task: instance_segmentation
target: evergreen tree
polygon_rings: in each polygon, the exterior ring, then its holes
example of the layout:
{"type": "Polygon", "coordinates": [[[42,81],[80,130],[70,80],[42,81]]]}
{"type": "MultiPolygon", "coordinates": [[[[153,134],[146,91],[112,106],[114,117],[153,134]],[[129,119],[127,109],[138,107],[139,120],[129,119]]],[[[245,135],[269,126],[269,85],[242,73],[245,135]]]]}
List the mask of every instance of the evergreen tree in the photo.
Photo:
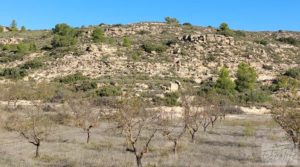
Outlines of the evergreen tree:
{"type": "Polygon", "coordinates": [[[17,25],[16,20],[12,20],[11,26],[10,27],[12,31],[17,31],[17,25]]]}
{"type": "Polygon", "coordinates": [[[216,83],[215,87],[218,92],[219,93],[226,94],[230,94],[234,93],[235,89],[235,84],[231,79],[229,75],[229,71],[228,69],[223,67],[224,68],[221,68],[219,73],[219,77],[216,83]]]}
{"type": "Polygon", "coordinates": [[[249,65],[243,62],[238,65],[237,76],[237,78],[235,82],[237,87],[236,87],[238,91],[243,92],[250,90],[250,91],[254,90],[256,85],[257,79],[257,75],[255,69],[253,68],[249,65]]]}

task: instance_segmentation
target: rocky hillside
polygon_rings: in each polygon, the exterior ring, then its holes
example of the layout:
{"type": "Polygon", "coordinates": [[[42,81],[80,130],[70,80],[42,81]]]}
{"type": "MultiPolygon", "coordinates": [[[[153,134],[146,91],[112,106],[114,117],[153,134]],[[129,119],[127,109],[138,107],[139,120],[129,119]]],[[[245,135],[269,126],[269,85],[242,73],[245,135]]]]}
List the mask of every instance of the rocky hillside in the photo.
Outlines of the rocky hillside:
{"type": "MultiPolygon", "coordinates": [[[[300,59],[300,49],[299,45],[300,33],[283,31],[273,32],[252,32],[229,30],[225,34],[222,30],[209,27],[202,27],[192,26],[188,24],[181,25],[154,23],[141,23],[125,25],[108,25],[102,24],[98,26],[75,28],[77,42],[71,46],[63,47],[53,47],[53,39],[57,35],[52,30],[17,32],[6,32],[0,33],[0,67],[2,71],[9,70],[1,78],[2,83],[18,80],[31,81],[53,81],[58,78],[80,73],[84,76],[97,80],[98,87],[104,84],[107,80],[112,81],[117,85],[121,85],[124,89],[129,87],[141,91],[150,91],[155,88],[164,89],[177,89],[182,83],[190,83],[195,87],[209,80],[214,81],[218,78],[218,72],[221,67],[226,67],[230,69],[230,75],[234,80],[237,67],[241,62],[249,63],[256,71],[258,75],[258,81],[264,85],[270,85],[279,76],[283,74],[289,69],[299,67],[300,59]],[[93,38],[94,29],[103,29],[103,40],[96,42],[93,38]]],[[[298,92],[299,96],[299,87],[297,87],[298,92]]]]}

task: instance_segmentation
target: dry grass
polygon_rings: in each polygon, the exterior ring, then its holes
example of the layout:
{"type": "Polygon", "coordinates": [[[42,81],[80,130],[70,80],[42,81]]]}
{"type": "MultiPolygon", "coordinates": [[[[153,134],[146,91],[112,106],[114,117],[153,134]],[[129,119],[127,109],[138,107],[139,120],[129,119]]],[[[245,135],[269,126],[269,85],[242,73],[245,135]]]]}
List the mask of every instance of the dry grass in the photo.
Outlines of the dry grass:
{"type": "MultiPolygon", "coordinates": [[[[209,128],[207,133],[201,132],[197,134],[195,144],[190,143],[190,138],[187,134],[180,140],[178,154],[175,156],[172,152],[172,143],[166,140],[159,133],[155,138],[150,148],[150,152],[146,154],[143,160],[145,166],[164,166],[168,167],[179,166],[205,166],[209,167],[224,166],[265,166],[260,158],[261,152],[261,146],[266,142],[272,142],[282,140],[286,140],[284,132],[279,127],[267,122],[272,122],[270,115],[255,116],[247,115],[241,119],[227,119],[217,123],[214,129],[209,128]]],[[[92,135],[90,144],[85,144],[85,135],[82,129],[66,126],[60,126],[41,146],[41,157],[34,159],[34,147],[22,139],[18,134],[2,129],[0,135],[0,167],[42,167],[46,166],[57,167],[61,167],[65,166],[72,167],[103,167],[123,166],[128,167],[135,166],[135,158],[132,154],[125,151],[125,140],[118,133],[113,130],[114,125],[109,122],[102,122],[98,128],[92,130],[92,135]]]]}

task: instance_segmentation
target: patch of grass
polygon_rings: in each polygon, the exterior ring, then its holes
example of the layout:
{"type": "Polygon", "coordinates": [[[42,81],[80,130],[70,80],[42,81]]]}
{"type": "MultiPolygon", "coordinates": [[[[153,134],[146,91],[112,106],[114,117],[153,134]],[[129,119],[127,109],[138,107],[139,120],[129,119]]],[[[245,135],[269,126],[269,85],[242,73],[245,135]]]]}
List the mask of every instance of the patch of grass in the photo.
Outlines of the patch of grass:
{"type": "Polygon", "coordinates": [[[85,76],[80,73],[76,73],[74,74],[73,74],[63,77],[55,79],[57,81],[61,83],[68,84],[76,83],[78,81],[88,80],[89,78],[85,76]]]}
{"type": "Polygon", "coordinates": [[[98,96],[103,97],[115,96],[119,96],[122,95],[122,90],[118,87],[109,85],[109,86],[102,87],[101,89],[97,90],[97,92],[96,92],[98,96]]]}
{"type": "Polygon", "coordinates": [[[254,136],[256,132],[255,127],[252,125],[249,124],[245,126],[243,131],[245,136],[254,136]]]}

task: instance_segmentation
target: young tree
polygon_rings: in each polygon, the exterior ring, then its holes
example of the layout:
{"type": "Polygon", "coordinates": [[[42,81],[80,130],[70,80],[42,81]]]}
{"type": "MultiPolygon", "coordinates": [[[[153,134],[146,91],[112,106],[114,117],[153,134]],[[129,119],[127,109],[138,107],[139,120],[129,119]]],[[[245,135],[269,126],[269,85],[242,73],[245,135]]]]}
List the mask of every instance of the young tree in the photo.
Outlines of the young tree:
{"type": "Polygon", "coordinates": [[[226,23],[221,23],[219,27],[220,30],[223,31],[229,31],[230,29],[228,24],[226,23]]]}
{"type": "Polygon", "coordinates": [[[136,162],[138,167],[142,167],[142,159],[145,154],[149,151],[149,146],[155,135],[158,131],[161,123],[160,119],[160,115],[154,112],[148,111],[145,110],[145,104],[140,99],[136,99],[134,98],[123,102],[119,107],[117,112],[115,116],[117,124],[118,124],[118,129],[121,129],[122,133],[126,140],[127,146],[126,151],[134,154],[136,158],[136,162]]]}
{"type": "Polygon", "coordinates": [[[79,100],[68,101],[69,106],[75,117],[74,122],[75,120],[75,125],[83,129],[87,136],[86,141],[86,143],[89,143],[91,135],[91,130],[92,128],[96,128],[99,125],[100,113],[101,112],[93,110],[92,105],[88,102],[82,100],[78,101],[79,100]]]}
{"type": "Polygon", "coordinates": [[[229,75],[229,71],[228,69],[223,67],[223,68],[220,69],[218,81],[217,79],[215,87],[218,93],[224,94],[226,95],[233,94],[235,90],[235,84],[231,79],[229,75]]]}
{"type": "Polygon", "coordinates": [[[237,75],[236,73],[237,77],[236,82],[235,80],[237,90],[241,92],[250,91],[254,90],[256,85],[257,79],[257,75],[255,69],[250,66],[250,65],[243,62],[238,65],[237,75]]]}
{"type": "Polygon", "coordinates": [[[25,32],[26,31],[26,27],[24,26],[21,27],[21,32],[25,32]]]}
{"type": "Polygon", "coordinates": [[[12,20],[10,28],[11,28],[11,31],[17,31],[18,30],[16,20],[12,20]]]}
{"type": "Polygon", "coordinates": [[[179,23],[179,22],[176,18],[166,17],[165,20],[167,24],[174,25],[178,25],[179,23]]]}
{"type": "Polygon", "coordinates": [[[40,153],[39,154],[39,149],[41,145],[42,141],[44,141],[51,132],[52,132],[54,125],[53,123],[46,114],[42,112],[41,106],[36,106],[34,107],[33,107],[27,111],[21,113],[25,113],[25,115],[18,114],[12,116],[8,118],[6,125],[7,129],[17,131],[24,138],[30,143],[36,147],[35,152],[35,157],[39,157],[40,153]]]}
{"type": "Polygon", "coordinates": [[[274,119],[281,127],[286,132],[288,136],[292,141],[293,142],[295,147],[299,146],[298,147],[299,150],[300,148],[300,110],[296,108],[287,107],[281,104],[277,105],[274,105],[273,112],[273,117],[274,119]]]}
{"type": "Polygon", "coordinates": [[[93,31],[92,36],[92,38],[94,42],[99,43],[104,42],[105,41],[105,37],[104,32],[102,28],[97,28],[93,31]]]}

